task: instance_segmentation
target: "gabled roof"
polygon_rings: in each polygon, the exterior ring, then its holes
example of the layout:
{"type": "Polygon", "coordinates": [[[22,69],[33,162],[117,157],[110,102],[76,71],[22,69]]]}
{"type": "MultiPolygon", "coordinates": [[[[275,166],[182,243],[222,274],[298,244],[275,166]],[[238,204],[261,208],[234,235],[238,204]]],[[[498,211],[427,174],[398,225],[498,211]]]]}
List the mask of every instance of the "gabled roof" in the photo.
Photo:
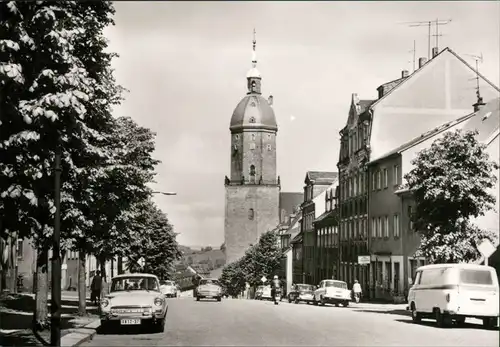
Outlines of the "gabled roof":
{"type": "Polygon", "coordinates": [[[383,96],[370,105],[370,108],[372,108],[386,98],[397,89],[406,83],[417,75],[429,65],[429,63],[443,55],[444,52],[449,52],[469,68],[483,80],[493,87],[495,89],[500,92],[500,89],[496,86],[484,76],[475,69],[456,53],[448,47],[446,47],[433,58],[430,60],[420,68],[406,78],[405,78],[396,86],[383,96]]]}
{"type": "Polygon", "coordinates": [[[376,100],[359,100],[359,104],[358,102],[359,108],[359,114],[361,114],[365,112],[376,100]]]}
{"type": "Polygon", "coordinates": [[[463,125],[462,130],[478,130],[478,141],[488,146],[495,138],[499,136],[500,124],[500,98],[496,99],[492,100],[482,107],[476,114],[476,116],[472,117],[463,125]]]}
{"type": "Polygon", "coordinates": [[[304,196],[305,195],[301,192],[280,192],[279,199],[280,216],[282,210],[285,210],[287,216],[291,215],[292,214],[296,211],[297,207],[302,203],[304,196]]]}
{"type": "Polygon", "coordinates": [[[469,114],[435,128],[413,139],[391,151],[368,163],[369,166],[396,154],[400,154],[409,149],[433,137],[458,125],[464,123],[461,129],[468,130],[478,130],[478,141],[483,143],[492,141],[491,137],[495,138],[498,134],[500,125],[499,120],[500,115],[499,110],[500,102],[500,98],[491,101],[478,111],[469,114]]]}
{"type": "Polygon", "coordinates": [[[335,216],[336,212],[335,210],[330,210],[332,211],[326,211],[319,216],[314,220],[314,223],[321,222],[323,220],[327,219],[327,218],[335,216]]]}
{"type": "Polygon", "coordinates": [[[314,171],[308,171],[306,174],[305,182],[306,184],[311,181],[315,184],[330,184],[334,182],[338,177],[338,172],[334,172],[314,171]]]}

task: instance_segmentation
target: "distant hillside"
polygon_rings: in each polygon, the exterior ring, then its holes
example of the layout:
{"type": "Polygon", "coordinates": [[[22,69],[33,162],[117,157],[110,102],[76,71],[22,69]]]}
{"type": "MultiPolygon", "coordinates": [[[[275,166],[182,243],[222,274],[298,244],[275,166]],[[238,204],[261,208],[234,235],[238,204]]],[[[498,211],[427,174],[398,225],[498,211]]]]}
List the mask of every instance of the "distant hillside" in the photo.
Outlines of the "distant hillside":
{"type": "Polygon", "coordinates": [[[225,256],[223,251],[219,249],[212,249],[209,247],[205,247],[210,249],[206,251],[204,247],[203,250],[194,250],[189,247],[185,246],[179,246],[183,254],[182,260],[186,265],[199,264],[207,264],[211,270],[213,269],[221,267],[225,264],[225,256]]]}

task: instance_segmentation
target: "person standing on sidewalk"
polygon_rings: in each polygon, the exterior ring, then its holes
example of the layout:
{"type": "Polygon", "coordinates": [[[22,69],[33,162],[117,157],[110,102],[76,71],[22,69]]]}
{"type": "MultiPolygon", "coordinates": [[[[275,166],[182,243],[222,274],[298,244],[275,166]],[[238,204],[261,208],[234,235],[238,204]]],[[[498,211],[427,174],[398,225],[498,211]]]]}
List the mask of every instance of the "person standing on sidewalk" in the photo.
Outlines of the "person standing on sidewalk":
{"type": "Polygon", "coordinates": [[[94,304],[98,305],[100,302],[101,295],[102,289],[102,278],[99,269],[98,271],[97,269],[96,274],[93,278],[91,285],[91,300],[94,304]]]}
{"type": "Polygon", "coordinates": [[[362,290],[361,286],[358,281],[359,280],[355,280],[353,287],[354,300],[356,301],[357,304],[360,300],[361,294],[362,294],[362,290]]]}

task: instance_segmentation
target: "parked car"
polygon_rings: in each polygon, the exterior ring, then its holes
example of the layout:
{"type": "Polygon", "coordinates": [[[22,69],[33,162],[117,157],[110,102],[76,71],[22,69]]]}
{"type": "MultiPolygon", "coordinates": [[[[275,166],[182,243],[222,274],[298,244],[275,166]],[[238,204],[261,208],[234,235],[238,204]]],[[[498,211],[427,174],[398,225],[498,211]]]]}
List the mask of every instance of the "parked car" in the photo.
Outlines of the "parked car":
{"type": "Polygon", "coordinates": [[[110,292],[101,301],[100,305],[101,327],[106,328],[113,324],[120,326],[128,326],[151,327],[160,332],[164,331],[165,322],[168,306],[164,296],[160,291],[160,285],[157,276],[151,274],[139,273],[134,274],[125,274],[114,277],[111,281],[110,292]]]}
{"type": "Polygon", "coordinates": [[[199,284],[196,288],[195,293],[196,300],[199,301],[202,299],[215,299],[220,302],[222,298],[223,294],[222,287],[217,279],[200,279],[199,284]]]}
{"type": "Polygon", "coordinates": [[[338,307],[341,303],[344,307],[348,306],[351,299],[351,292],[348,288],[347,283],[343,281],[328,279],[330,280],[324,280],[319,283],[318,288],[314,291],[313,302],[316,305],[334,304],[338,307]]]}
{"type": "Polygon", "coordinates": [[[260,286],[258,286],[255,293],[255,300],[260,300],[263,292],[264,286],[262,285],[260,286]]]}
{"type": "Polygon", "coordinates": [[[413,321],[417,323],[423,318],[435,319],[439,327],[449,326],[454,321],[459,325],[463,324],[466,318],[473,318],[482,319],[484,327],[491,328],[496,326],[499,315],[498,299],[499,295],[499,286],[497,274],[495,268],[487,266],[474,264],[435,264],[418,267],[413,286],[409,289],[408,300],[409,305],[407,309],[411,310],[413,321]]]}
{"type": "Polygon", "coordinates": [[[266,286],[261,286],[262,288],[262,292],[259,298],[259,300],[274,300],[271,295],[271,287],[268,285],[264,285],[266,286]]]}
{"type": "Polygon", "coordinates": [[[288,295],[288,299],[289,303],[293,302],[297,304],[302,301],[302,302],[311,303],[313,302],[315,287],[314,285],[304,284],[292,284],[292,288],[289,294],[288,295]]]}
{"type": "Polygon", "coordinates": [[[174,281],[161,281],[160,290],[167,298],[170,298],[177,297],[179,293],[178,288],[174,281]]]}

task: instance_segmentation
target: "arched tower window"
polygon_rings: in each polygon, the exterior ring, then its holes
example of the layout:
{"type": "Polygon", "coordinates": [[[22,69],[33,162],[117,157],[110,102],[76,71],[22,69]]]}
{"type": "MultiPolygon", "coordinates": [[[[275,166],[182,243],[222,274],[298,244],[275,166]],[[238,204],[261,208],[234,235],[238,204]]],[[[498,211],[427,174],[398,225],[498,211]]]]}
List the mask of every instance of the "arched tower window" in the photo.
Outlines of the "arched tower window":
{"type": "Polygon", "coordinates": [[[253,208],[250,208],[248,214],[249,221],[250,220],[254,220],[255,215],[254,210],[253,208]]]}
{"type": "Polygon", "coordinates": [[[250,181],[251,183],[255,183],[255,179],[256,175],[255,165],[251,164],[253,165],[250,165],[250,173],[249,171],[250,181]]]}

